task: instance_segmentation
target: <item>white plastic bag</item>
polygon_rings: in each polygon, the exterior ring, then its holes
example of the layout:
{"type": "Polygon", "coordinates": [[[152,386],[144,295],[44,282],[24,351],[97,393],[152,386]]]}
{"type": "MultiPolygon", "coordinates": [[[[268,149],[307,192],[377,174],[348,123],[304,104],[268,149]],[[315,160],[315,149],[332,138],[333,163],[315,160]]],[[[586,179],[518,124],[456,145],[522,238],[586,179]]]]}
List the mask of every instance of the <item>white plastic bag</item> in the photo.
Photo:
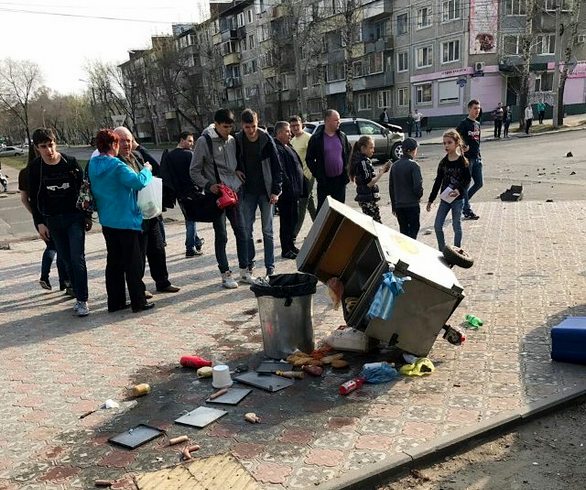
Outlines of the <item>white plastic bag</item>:
{"type": "Polygon", "coordinates": [[[160,215],[162,212],[162,191],[163,187],[162,183],[162,179],[155,177],[154,176],[149,184],[138,192],[137,202],[144,219],[150,219],[160,215]]]}

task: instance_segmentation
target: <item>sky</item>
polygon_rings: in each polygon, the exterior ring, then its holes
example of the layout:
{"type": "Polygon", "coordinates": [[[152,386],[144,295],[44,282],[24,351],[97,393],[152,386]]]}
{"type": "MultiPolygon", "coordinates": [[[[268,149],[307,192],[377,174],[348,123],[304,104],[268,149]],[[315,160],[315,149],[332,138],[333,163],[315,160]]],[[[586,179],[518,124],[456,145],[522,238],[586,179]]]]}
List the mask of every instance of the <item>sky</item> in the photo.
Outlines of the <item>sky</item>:
{"type": "Polygon", "coordinates": [[[208,2],[204,0],[174,0],[168,4],[160,0],[0,0],[0,58],[26,59],[37,63],[42,71],[45,85],[62,94],[82,93],[86,87],[87,72],[84,68],[91,59],[119,64],[127,60],[129,50],[149,48],[151,35],[171,34],[171,23],[187,23],[200,21],[208,2]]]}

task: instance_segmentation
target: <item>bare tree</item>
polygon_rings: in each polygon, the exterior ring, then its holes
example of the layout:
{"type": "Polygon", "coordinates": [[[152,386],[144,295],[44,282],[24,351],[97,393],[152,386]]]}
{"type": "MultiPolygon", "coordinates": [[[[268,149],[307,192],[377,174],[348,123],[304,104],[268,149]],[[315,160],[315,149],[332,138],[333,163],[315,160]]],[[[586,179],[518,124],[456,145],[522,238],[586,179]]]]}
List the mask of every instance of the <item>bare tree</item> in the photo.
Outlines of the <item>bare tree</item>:
{"type": "Polygon", "coordinates": [[[116,69],[114,65],[97,61],[92,61],[86,67],[86,71],[88,75],[89,87],[94,115],[97,126],[108,127],[112,125],[111,115],[128,113],[125,101],[124,96],[116,82],[116,69]]]}
{"type": "Polygon", "coordinates": [[[15,60],[10,58],[6,58],[0,62],[0,107],[14,115],[23,127],[29,145],[31,145],[30,128],[29,120],[30,102],[34,98],[42,83],[42,76],[40,68],[37,64],[27,60],[15,60]]]}

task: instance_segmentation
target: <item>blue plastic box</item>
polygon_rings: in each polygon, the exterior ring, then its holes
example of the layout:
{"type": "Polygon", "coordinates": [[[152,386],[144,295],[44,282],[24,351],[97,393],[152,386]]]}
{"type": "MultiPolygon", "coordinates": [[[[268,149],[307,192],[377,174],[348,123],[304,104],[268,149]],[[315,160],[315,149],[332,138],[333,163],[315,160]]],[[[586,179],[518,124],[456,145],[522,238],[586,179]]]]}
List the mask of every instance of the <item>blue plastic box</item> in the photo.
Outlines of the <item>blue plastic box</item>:
{"type": "Polygon", "coordinates": [[[570,317],[561,322],[559,325],[553,327],[551,331],[552,344],[551,359],[556,361],[583,364],[586,364],[586,317],[570,317]]]}

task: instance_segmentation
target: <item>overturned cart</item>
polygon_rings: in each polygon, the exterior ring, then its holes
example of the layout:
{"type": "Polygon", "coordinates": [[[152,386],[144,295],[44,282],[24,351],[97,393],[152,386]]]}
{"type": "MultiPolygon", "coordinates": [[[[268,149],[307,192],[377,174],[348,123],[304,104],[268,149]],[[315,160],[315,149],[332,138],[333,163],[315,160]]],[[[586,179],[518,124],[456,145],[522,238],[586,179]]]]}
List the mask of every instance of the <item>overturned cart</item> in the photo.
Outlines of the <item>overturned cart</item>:
{"type": "Polygon", "coordinates": [[[345,321],[348,326],[365,332],[368,336],[388,343],[417,356],[426,356],[440,333],[452,343],[459,344],[463,338],[458,332],[447,325],[447,321],[464,297],[463,290],[448,262],[441,252],[376,222],[369,217],[329,197],[324,203],[297,257],[297,266],[300,271],[313,274],[325,283],[333,277],[339,278],[344,286],[341,303],[345,321]],[[403,284],[404,293],[394,298],[394,305],[389,319],[370,318],[368,312],[385,273],[391,272],[398,278],[410,277],[403,284]]]}

